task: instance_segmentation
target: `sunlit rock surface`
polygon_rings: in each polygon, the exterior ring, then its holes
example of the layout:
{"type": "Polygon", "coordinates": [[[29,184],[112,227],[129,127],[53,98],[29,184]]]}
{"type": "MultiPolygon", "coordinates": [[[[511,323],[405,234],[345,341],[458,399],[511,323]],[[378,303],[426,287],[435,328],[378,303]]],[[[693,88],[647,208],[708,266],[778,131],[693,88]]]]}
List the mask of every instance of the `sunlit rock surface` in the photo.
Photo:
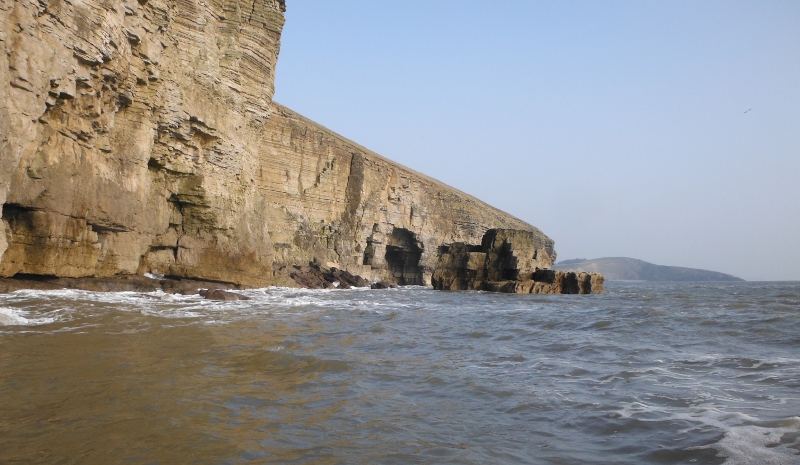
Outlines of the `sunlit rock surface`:
{"type": "Polygon", "coordinates": [[[491,229],[485,234],[480,245],[471,245],[459,241],[439,248],[432,284],[436,290],[478,290],[511,293],[557,294],[595,294],[604,292],[604,278],[598,273],[594,273],[552,270],[552,242],[545,241],[529,231],[521,230],[491,229]]]}
{"type": "Polygon", "coordinates": [[[314,263],[343,270],[365,278],[405,284],[430,284],[439,245],[455,242],[478,243],[490,227],[528,231],[554,259],[553,242],[534,227],[461,192],[386,159],[271,101],[285,7],[281,0],[234,1],[166,0],[53,2],[0,0],[0,201],[3,215],[0,230],[0,276],[106,277],[147,273],[232,283],[243,286],[290,285],[295,281],[277,271],[314,263]]]}

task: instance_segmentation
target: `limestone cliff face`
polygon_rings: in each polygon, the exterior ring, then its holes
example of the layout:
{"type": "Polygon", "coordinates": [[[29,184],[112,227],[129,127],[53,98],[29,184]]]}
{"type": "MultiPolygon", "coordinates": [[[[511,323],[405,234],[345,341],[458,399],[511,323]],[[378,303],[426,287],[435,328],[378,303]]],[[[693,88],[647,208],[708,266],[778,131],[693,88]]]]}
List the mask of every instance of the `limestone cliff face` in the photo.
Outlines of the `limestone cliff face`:
{"type": "Polygon", "coordinates": [[[0,202],[3,206],[0,233],[0,277],[25,274],[73,277],[156,273],[258,286],[274,283],[273,270],[314,261],[365,276],[412,284],[429,283],[437,246],[445,243],[478,241],[490,227],[532,231],[554,259],[551,240],[534,227],[432,179],[391,162],[272,102],[274,75],[284,17],[283,0],[105,0],[59,1],[0,0],[0,202]]]}
{"type": "Polygon", "coordinates": [[[436,259],[437,247],[445,243],[480,241],[487,229],[497,227],[531,230],[554,258],[553,241],[532,226],[455,189],[384,158],[279,105],[275,109],[266,127],[268,139],[261,157],[261,171],[257,177],[259,188],[266,194],[276,267],[317,260],[327,266],[335,266],[371,279],[384,279],[405,284],[429,284],[436,259]]]}
{"type": "Polygon", "coordinates": [[[0,123],[2,127],[0,195],[3,205],[3,229],[0,233],[0,274],[7,277],[18,273],[69,276],[99,276],[150,271],[259,285],[271,281],[272,246],[268,232],[265,199],[255,186],[253,176],[258,170],[261,135],[270,113],[274,71],[283,21],[282,4],[275,0],[242,1],[202,0],[60,1],[0,0],[0,123]]]}

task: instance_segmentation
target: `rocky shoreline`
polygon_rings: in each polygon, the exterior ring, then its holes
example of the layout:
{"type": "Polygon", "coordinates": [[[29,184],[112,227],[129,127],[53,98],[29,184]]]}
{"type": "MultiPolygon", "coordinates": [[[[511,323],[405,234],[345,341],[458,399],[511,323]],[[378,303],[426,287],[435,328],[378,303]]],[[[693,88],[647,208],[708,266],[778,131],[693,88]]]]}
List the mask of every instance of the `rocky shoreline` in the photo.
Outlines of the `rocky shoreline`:
{"type": "Polygon", "coordinates": [[[508,293],[545,294],[593,294],[604,293],[604,279],[601,274],[550,269],[552,262],[547,250],[538,244],[535,237],[530,232],[522,230],[492,229],[485,234],[480,245],[472,245],[459,242],[440,247],[432,282],[434,289],[441,290],[478,290],[508,293]]]}
{"type": "MultiPolygon", "coordinates": [[[[44,290],[75,289],[102,292],[161,292],[186,295],[199,295],[212,300],[249,300],[245,296],[234,291],[248,288],[234,283],[186,278],[173,276],[135,275],[120,275],[109,277],[87,277],[73,278],[37,275],[19,275],[12,277],[0,277],[0,293],[8,293],[20,290],[44,290]]],[[[283,281],[291,287],[314,289],[348,289],[356,287],[378,289],[393,288],[397,285],[383,281],[370,282],[360,276],[335,268],[324,268],[314,263],[307,265],[281,269],[275,273],[283,275],[283,281]],[[287,276],[291,279],[290,283],[286,281],[287,276]]]]}
{"type": "MultiPolygon", "coordinates": [[[[481,245],[473,245],[457,242],[439,247],[432,282],[435,290],[476,290],[507,293],[555,294],[595,294],[604,292],[604,278],[601,274],[550,269],[552,262],[545,243],[530,231],[509,229],[491,229],[484,234],[481,245]]],[[[193,279],[176,276],[136,275],[119,275],[111,277],[84,277],[74,278],[20,274],[9,278],[0,278],[0,293],[24,289],[79,289],[95,291],[110,291],[163,292],[185,294],[199,294],[209,299],[224,300],[240,300],[246,297],[231,291],[245,288],[235,283],[193,279]]],[[[360,288],[385,289],[397,286],[387,281],[370,281],[348,271],[312,262],[304,266],[296,265],[282,267],[275,271],[272,281],[282,286],[316,289],[339,289],[360,288]]],[[[399,277],[404,277],[404,270],[399,270],[399,277]]]]}
{"type": "Polygon", "coordinates": [[[299,287],[311,289],[348,289],[356,287],[369,287],[372,289],[385,289],[395,287],[397,285],[383,281],[379,281],[371,282],[361,276],[355,275],[345,270],[341,270],[334,267],[328,268],[323,268],[319,264],[311,263],[306,266],[295,265],[292,267],[286,267],[279,269],[276,273],[285,275],[287,274],[299,287]]]}

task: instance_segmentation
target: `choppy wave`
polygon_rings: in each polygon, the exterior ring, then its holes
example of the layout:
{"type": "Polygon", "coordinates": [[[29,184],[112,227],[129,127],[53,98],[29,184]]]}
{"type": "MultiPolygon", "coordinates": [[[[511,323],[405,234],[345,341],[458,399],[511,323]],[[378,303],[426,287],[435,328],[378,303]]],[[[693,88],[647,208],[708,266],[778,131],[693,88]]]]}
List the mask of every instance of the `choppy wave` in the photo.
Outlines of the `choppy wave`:
{"type": "Polygon", "coordinates": [[[726,427],[724,437],[715,443],[691,448],[696,450],[705,449],[712,449],[717,450],[719,456],[725,458],[725,465],[750,465],[754,464],[769,465],[795,465],[800,462],[800,439],[800,417],[791,417],[783,420],[759,424],[750,422],[726,427]]]}
{"type": "MultiPolygon", "coordinates": [[[[346,290],[332,289],[318,290],[272,287],[268,288],[236,291],[252,299],[248,301],[222,301],[208,300],[199,295],[185,295],[160,292],[97,292],[71,289],[51,290],[21,290],[5,295],[3,301],[14,304],[16,308],[0,308],[0,325],[24,325],[33,326],[57,322],[63,323],[95,314],[104,314],[109,311],[138,312],[149,316],[165,318],[210,318],[218,322],[221,313],[232,319],[298,311],[308,312],[344,305],[353,310],[367,310],[379,312],[388,309],[405,308],[411,304],[374,298],[375,292],[367,288],[355,288],[346,290]],[[27,317],[34,314],[47,316],[32,318],[27,317]]],[[[398,291],[391,289],[379,291],[384,294],[398,291]]]]}
{"type": "Polygon", "coordinates": [[[240,291],[252,300],[224,302],[158,292],[20,291],[0,296],[0,373],[0,410],[10,414],[0,422],[0,459],[34,459],[34,436],[87,459],[83,463],[102,463],[116,424],[130,424],[126,446],[112,451],[117,460],[165,462],[178,459],[171,450],[203,449],[212,463],[381,463],[707,463],[780,465],[800,462],[800,335],[800,283],[727,283],[695,284],[609,283],[606,296],[524,296],[469,292],[437,292],[426,288],[302,290],[277,287],[240,291]],[[53,417],[72,425],[68,428],[54,428],[53,417]]]}
{"type": "Polygon", "coordinates": [[[56,317],[48,317],[30,318],[30,312],[18,309],[5,307],[0,307],[0,326],[34,326],[47,324],[56,321],[56,317]]]}

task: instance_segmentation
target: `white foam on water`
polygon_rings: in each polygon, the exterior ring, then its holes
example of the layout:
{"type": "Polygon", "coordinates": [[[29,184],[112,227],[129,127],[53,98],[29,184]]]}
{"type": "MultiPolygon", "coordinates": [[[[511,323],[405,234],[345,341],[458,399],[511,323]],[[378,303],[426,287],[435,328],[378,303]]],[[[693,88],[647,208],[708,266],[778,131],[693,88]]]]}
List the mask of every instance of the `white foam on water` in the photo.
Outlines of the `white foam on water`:
{"type": "Polygon", "coordinates": [[[623,404],[619,415],[624,418],[635,418],[641,421],[685,420],[696,425],[678,432],[682,435],[712,427],[725,431],[724,435],[718,442],[700,446],[689,447],[685,450],[713,449],[718,451],[718,456],[725,458],[724,465],[796,465],[800,464],[800,451],[788,446],[800,447],[800,417],[792,417],[776,422],[765,422],[753,416],[739,412],[727,412],[716,408],[699,406],[686,409],[665,408],[639,401],[623,404]],[[793,442],[780,442],[785,435],[793,438],[793,442]]]}
{"type": "Polygon", "coordinates": [[[27,318],[30,316],[29,312],[23,310],[5,307],[0,307],[0,326],[34,326],[52,323],[57,320],[51,317],[37,318],[27,318]]]}
{"type": "Polygon", "coordinates": [[[77,317],[113,311],[131,312],[175,318],[180,317],[197,317],[203,315],[193,312],[192,304],[203,299],[199,296],[186,296],[178,294],[171,294],[160,291],[146,293],[130,291],[112,292],[103,292],[69,289],[57,290],[21,290],[0,297],[3,302],[14,303],[17,308],[11,309],[0,316],[0,324],[38,325],[60,321],[70,321],[77,317]]]}
{"type": "Polygon", "coordinates": [[[345,289],[303,289],[280,287],[269,287],[265,288],[241,291],[241,294],[251,298],[250,305],[267,305],[284,309],[301,308],[305,310],[314,309],[346,308],[356,310],[375,310],[387,307],[408,307],[412,305],[394,300],[388,301],[372,298],[357,298],[361,293],[371,291],[370,287],[365,287],[345,289]]]}
{"type": "Polygon", "coordinates": [[[725,433],[722,439],[717,443],[689,448],[689,450],[706,449],[714,449],[718,451],[718,456],[726,458],[724,464],[729,465],[749,465],[753,464],[766,465],[795,465],[800,463],[800,452],[788,446],[799,446],[797,435],[800,435],[800,417],[793,417],[767,426],[762,426],[750,424],[730,427],[725,433]],[[795,439],[793,443],[786,444],[781,442],[784,435],[794,435],[795,439]]]}
{"type": "Polygon", "coordinates": [[[73,289],[38,290],[30,289],[21,289],[8,294],[9,296],[19,298],[60,298],[73,299],[92,291],[84,291],[73,289]]]}
{"type": "Polygon", "coordinates": [[[206,315],[186,309],[147,309],[142,309],[141,312],[143,315],[160,317],[163,318],[199,318],[206,315]]]}

